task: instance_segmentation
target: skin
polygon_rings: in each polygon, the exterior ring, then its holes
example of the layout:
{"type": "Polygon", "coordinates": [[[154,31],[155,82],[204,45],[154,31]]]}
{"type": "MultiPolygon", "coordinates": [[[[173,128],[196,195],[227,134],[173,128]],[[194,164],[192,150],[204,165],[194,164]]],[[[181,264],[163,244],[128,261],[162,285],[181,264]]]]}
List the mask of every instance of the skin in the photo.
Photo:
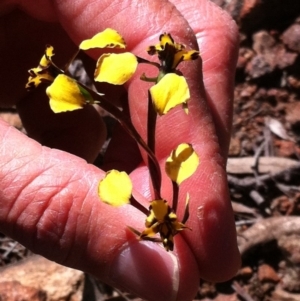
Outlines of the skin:
{"type": "MultiPolygon", "coordinates": [[[[197,291],[200,277],[214,282],[227,280],[234,276],[240,265],[240,258],[237,247],[234,220],[227,187],[225,167],[231,127],[234,70],[237,57],[238,35],[236,26],[228,15],[208,1],[202,0],[152,0],[134,1],[114,0],[40,1],[38,6],[33,1],[2,1],[0,5],[0,28],[4,29],[0,36],[1,81],[0,102],[2,107],[8,107],[16,104],[30,138],[24,135],[0,120],[0,231],[19,241],[34,252],[67,266],[83,270],[112,285],[135,293],[147,300],[192,300],[197,291]],[[27,77],[26,70],[37,65],[46,44],[54,45],[56,55],[53,61],[62,67],[76,50],[76,45],[108,27],[116,29],[125,38],[129,50],[142,57],[150,59],[145,50],[147,46],[156,44],[161,32],[170,32],[175,40],[194,49],[200,48],[202,60],[182,63],[179,67],[187,79],[191,94],[188,117],[180,108],[175,108],[166,116],[158,118],[156,141],[157,156],[162,167],[166,158],[180,142],[192,143],[202,162],[195,174],[181,185],[178,212],[179,219],[183,216],[186,192],[190,193],[190,217],[187,224],[193,231],[186,230],[175,237],[175,252],[166,252],[159,244],[138,241],[133,233],[127,230],[126,224],[143,231],[145,216],[132,206],[113,208],[99,201],[97,194],[97,185],[105,172],[86,162],[93,162],[106,136],[105,126],[94,107],[57,115],[51,112],[43,88],[29,94],[23,89],[27,77]]],[[[132,140],[118,127],[114,134],[103,169],[113,168],[131,170],[135,197],[146,206],[151,199],[148,172],[143,162],[137,166],[138,150],[132,140]]],[[[126,86],[126,91],[118,88],[103,90],[111,101],[128,101],[129,110],[134,124],[144,138],[146,131],[146,104],[148,84],[138,80],[142,72],[151,75],[153,67],[141,66],[137,74],[126,86]]],[[[172,191],[169,180],[164,176],[162,194],[165,199],[172,201],[172,191]]],[[[93,51],[92,58],[97,59],[98,55],[93,51]]]]}

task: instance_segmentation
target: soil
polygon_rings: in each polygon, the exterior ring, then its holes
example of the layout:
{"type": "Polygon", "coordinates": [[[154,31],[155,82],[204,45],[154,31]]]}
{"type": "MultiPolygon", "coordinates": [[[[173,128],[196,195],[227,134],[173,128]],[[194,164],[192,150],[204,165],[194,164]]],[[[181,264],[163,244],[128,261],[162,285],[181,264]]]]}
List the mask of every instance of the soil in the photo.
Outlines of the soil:
{"type": "MultiPolygon", "coordinates": [[[[228,167],[228,178],[233,208],[235,213],[239,247],[242,255],[243,263],[236,277],[225,283],[215,284],[201,281],[196,300],[232,301],[239,300],[251,301],[288,300],[300,300],[300,161],[300,0],[211,0],[228,12],[238,23],[240,30],[240,47],[234,96],[234,114],[232,136],[230,147],[228,167]]],[[[30,252],[7,237],[0,236],[0,265],[5,265],[25,257],[30,252]]],[[[98,283],[100,298],[95,300],[141,300],[127,294],[117,297],[120,292],[98,283]]],[[[22,125],[14,110],[0,112],[0,116],[22,130],[22,125]]]]}
{"type": "Polygon", "coordinates": [[[201,282],[198,294],[194,300],[220,300],[225,301],[244,300],[248,301],[287,300],[300,300],[300,217],[300,171],[299,166],[300,150],[299,146],[300,138],[300,1],[252,0],[241,0],[224,1],[212,0],[230,13],[237,22],[240,30],[240,48],[236,74],[236,82],[234,94],[234,112],[233,127],[227,171],[232,202],[235,213],[239,247],[242,255],[242,266],[236,277],[226,283],[216,284],[201,282]],[[280,166],[280,170],[275,171],[274,157],[280,166]],[[287,162],[295,162],[294,167],[289,166],[287,162]],[[231,162],[235,162],[236,170],[231,167],[231,162]],[[259,165],[269,166],[266,171],[259,165]],[[247,163],[247,159],[251,158],[253,163],[247,163]]]}

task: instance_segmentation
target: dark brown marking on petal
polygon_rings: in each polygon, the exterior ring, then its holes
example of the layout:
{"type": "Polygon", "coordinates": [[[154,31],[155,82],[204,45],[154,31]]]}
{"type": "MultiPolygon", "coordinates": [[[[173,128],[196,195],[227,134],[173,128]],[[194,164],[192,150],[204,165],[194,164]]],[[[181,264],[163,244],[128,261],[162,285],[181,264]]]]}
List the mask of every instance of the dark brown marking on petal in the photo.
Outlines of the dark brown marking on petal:
{"type": "Polygon", "coordinates": [[[170,36],[172,35],[168,33],[167,35],[168,35],[174,45],[174,40],[172,36],[170,36]]]}
{"type": "Polygon", "coordinates": [[[192,60],[194,60],[198,58],[200,54],[198,51],[193,53],[192,52],[191,59],[192,60]]]}
{"type": "Polygon", "coordinates": [[[157,51],[155,46],[151,45],[153,46],[149,46],[147,50],[147,52],[149,55],[153,55],[156,54],[157,51]]]}

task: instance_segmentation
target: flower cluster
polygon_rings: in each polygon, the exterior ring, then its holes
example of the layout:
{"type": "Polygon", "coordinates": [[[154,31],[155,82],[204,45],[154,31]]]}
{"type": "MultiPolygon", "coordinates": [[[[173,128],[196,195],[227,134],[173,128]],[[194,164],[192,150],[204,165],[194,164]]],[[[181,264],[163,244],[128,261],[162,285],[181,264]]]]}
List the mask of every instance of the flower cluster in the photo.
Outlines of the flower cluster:
{"type": "Polygon", "coordinates": [[[189,216],[189,197],[187,193],[185,211],[182,221],[179,221],[176,214],[180,184],[194,174],[199,164],[199,158],[190,143],[183,143],[171,152],[165,163],[165,172],[172,182],[173,192],[172,206],[161,197],[161,172],[155,153],[155,133],[157,116],[165,115],[174,107],[181,105],[186,113],[188,113],[187,103],[190,97],[189,88],[185,78],[177,68],[182,61],[196,60],[199,56],[199,52],[195,50],[186,50],[184,45],[175,42],[170,34],[165,33],[160,36],[158,44],[147,48],[148,55],[157,55],[159,62],[152,62],[125,51],[126,44],[122,36],[114,30],[108,28],[80,44],[74,59],[79,52],[95,48],[108,49],[120,49],[116,52],[104,53],[98,59],[94,73],[94,80],[98,82],[105,82],[115,85],[122,85],[130,79],[135,73],[139,64],[149,64],[157,67],[158,73],[156,77],[150,78],[143,74],[140,79],[154,83],[148,91],[148,119],[147,142],[145,142],[126,115],[117,107],[106,99],[104,95],[87,87],[73,78],[69,73],[67,67],[63,70],[56,66],[52,60],[54,53],[54,48],[48,44],[38,67],[30,69],[26,89],[31,90],[42,84],[47,84],[46,93],[49,98],[52,111],[58,113],[80,109],[89,104],[98,104],[114,116],[124,128],[148,154],[148,166],[153,188],[153,198],[150,202],[149,209],[144,208],[132,195],[133,187],[129,175],[122,171],[112,170],[106,173],[105,177],[99,182],[98,193],[100,200],[112,206],[119,206],[130,204],[146,214],[145,229],[141,232],[128,226],[131,231],[138,235],[140,239],[163,243],[164,248],[168,251],[174,248],[174,236],[184,229],[190,229],[185,224],[189,216]]]}

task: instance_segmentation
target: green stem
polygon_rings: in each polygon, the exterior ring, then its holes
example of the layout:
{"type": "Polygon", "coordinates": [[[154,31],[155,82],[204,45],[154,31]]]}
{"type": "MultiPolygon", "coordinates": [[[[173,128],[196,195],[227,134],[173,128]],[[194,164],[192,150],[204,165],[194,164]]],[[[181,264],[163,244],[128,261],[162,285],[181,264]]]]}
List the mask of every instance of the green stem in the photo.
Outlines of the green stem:
{"type": "Polygon", "coordinates": [[[155,66],[156,67],[159,69],[160,68],[160,64],[155,62],[152,62],[138,56],[136,56],[137,58],[138,63],[143,63],[155,66]]]}
{"type": "Polygon", "coordinates": [[[151,78],[146,76],[145,73],[143,73],[140,78],[142,80],[146,82],[152,82],[156,83],[157,81],[157,77],[151,77],[151,78]]]}
{"type": "Polygon", "coordinates": [[[149,147],[145,141],[142,138],[133,125],[130,119],[117,107],[112,103],[107,100],[104,96],[92,90],[84,85],[80,83],[80,85],[84,87],[85,89],[89,91],[93,98],[94,99],[101,97],[101,99],[98,104],[105,110],[111,114],[136,141],[147,153],[156,175],[157,175],[158,179],[161,179],[161,173],[158,161],[157,160],[154,153],[149,147]]]}
{"type": "Polygon", "coordinates": [[[188,196],[186,202],[185,206],[184,217],[183,215],[182,223],[185,224],[189,217],[189,198],[188,196]]]}
{"type": "Polygon", "coordinates": [[[172,182],[173,193],[173,197],[172,208],[173,210],[176,214],[178,202],[179,191],[179,187],[177,183],[173,181],[172,182]]]}
{"type": "MultiPolygon", "coordinates": [[[[157,114],[153,106],[151,95],[148,89],[148,108],[147,129],[147,144],[151,151],[155,154],[155,142],[156,126],[157,114]]],[[[160,191],[161,189],[161,175],[160,173],[158,174],[152,162],[148,159],[148,165],[154,191],[154,199],[161,199],[160,191]]]]}
{"type": "Polygon", "coordinates": [[[69,75],[69,71],[68,70],[70,66],[75,59],[78,55],[80,51],[80,49],[77,49],[77,50],[73,55],[69,61],[67,63],[64,68],[64,70],[65,74],[69,75]]]}
{"type": "Polygon", "coordinates": [[[147,216],[149,215],[149,210],[147,209],[143,206],[132,196],[131,196],[130,200],[130,204],[135,207],[135,208],[139,210],[147,216]]]}

